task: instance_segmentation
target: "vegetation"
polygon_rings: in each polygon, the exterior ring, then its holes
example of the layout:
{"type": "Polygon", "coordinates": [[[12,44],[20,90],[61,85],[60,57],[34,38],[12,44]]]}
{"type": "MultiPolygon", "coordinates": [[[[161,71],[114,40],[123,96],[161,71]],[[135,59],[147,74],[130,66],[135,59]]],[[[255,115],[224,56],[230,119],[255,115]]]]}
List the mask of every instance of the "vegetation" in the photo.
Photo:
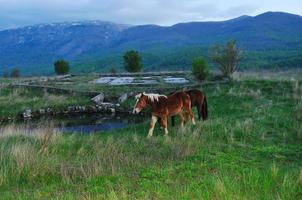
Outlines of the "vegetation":
{"type": "Polygon", "coordinates": [[[68,62],[64,60],[57,60],[54,64],[54,69],[56,74],[59,75],[64,75],[69,73],[69,69],[70,67],[68,62]]]}
{"type": "Polygon", "coordinates": [[[192,72],[195,77],[199,80],[201,80],[201,81],[206,79],[206,78],[209,74],[209,68],[207,63],[204,58],[199,57],[199,58],[194,59],[192,63],[192,72]]]}
{"type": "Polygon", "coordinates": [[[70,105],[84,105],[90,103],[89,98],[83,96],[79,94],[70,95],[68,94],[53,94],[45,92],[41,92],[40,90],[27,89],[21,88],[1,88],[0,93],[0,117],[14,117],[16,116],[26,109],[37,110],[41,108],[47,109],[45,108],[52,108],[56,109],[65,108],[70,105]]]}
{"type": "Polygon", "coordinates": [[[302,83],[297,81],[242,81],[221,85],[208,85],[202,89],[208,94],[210,119],[205,122],[199,122],[194,128],[189,124],[181,131],[178,127],[170,128],[170,136],[164,139],[162,130],[156,127],[154,137],[148,140],[146,136],[148,123],[102,134],[83,135],[71,134],[62,134],[51,127],[33,130],[29,133],[21,127],[12,126],[2,127],[0,134],[0,191],[2,199],[162,199],[302,199],[302,145],[301,108],[302,102],[302,83]]]}
{"type": "Polygon", "coordinates": [[[110,70],[110,73],[114,74],[118,73],[117,72],[116,68],[112,67],[110,70]]]}
{"type": "Polygon", "coordinates": [[[124,59],[124,66],[126,71],[131,72],[139,72],[141,71],[143,67],[141,59],[141,57],[137,51],[132,50],[127,52],[126,52],[123,57],[124,59]]]}
{"type": "Polygon", "coordinates": [[[226,43],[225,47],[219,45],[215,46],[211,49],[211,53],[210,58],[211,56],[212,61],[218,64],[221,71],[225,76],[230,77],[237,69],[238,65],[241,55],[241,51],[237,48],[235,40],[231,40],[226,43]]]}
{"type": "Polygon", "coordinates": [[[10,77],[15,78],[21,77],[19,76],[21,75],[19,70],[15,68],[15,69],[12,70],[10,76],[10,77]]]}

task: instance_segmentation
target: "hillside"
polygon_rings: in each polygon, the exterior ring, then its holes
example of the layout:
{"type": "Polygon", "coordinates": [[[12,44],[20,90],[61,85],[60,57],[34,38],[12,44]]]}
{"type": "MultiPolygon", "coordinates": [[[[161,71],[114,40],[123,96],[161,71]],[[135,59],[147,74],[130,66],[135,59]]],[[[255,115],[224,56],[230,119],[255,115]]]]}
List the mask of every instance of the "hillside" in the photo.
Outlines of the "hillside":
{"type": "Polygon", "coordinates": [[[65,23],[43,24],[15,29],[0,31],[0,74],[15,67],[20,68],[23,74],[47,74],[52,73],[52,64],[56,59],[63,58],[72,62],[72,72],[105,71],[113,67],[118,68],[122,66],[121,56],[124,51],[131,49],[136,49],[142,52],[146,70],[181,69],[187,69],[194,57],[201,55],[206,56],[209,47],[215,44],[224,42],[230,39],[236,39],[240,47],[246,51],[242,64],[242,68],[257,67],[301,67],[302,31],[302,17],[288,13],[274,12],[267,12],[254,17],[244,16],[230,20],[218,22],[200,22],[182,23],[171,26],[144,25],[138,26],[124,25],[98,21],[89,21],[65,23]]]}

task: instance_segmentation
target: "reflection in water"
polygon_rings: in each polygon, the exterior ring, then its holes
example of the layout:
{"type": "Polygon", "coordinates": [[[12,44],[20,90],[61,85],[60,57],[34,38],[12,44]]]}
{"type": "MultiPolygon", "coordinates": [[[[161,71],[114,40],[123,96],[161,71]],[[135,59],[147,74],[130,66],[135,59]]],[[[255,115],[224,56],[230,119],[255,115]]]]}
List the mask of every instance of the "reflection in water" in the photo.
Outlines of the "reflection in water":
{"type": "Polygon", "coordinates": [[[107,131],[115,129],[122,128],[126,127],[130,125],[142,123],[146,120],[146,117],[139,115],[140,116],[128,115],[112,115],[90,114],[80,114],[76,115],[65,115],[61,116],[45,117],[37,119],[33,119],[20,122],[17,124],[25,124],[28,128],[33,129],[46,124],[53,123],[55,128],[61,129],[64,133],[65,132],[90,133],[97,132],[107,131]]]}

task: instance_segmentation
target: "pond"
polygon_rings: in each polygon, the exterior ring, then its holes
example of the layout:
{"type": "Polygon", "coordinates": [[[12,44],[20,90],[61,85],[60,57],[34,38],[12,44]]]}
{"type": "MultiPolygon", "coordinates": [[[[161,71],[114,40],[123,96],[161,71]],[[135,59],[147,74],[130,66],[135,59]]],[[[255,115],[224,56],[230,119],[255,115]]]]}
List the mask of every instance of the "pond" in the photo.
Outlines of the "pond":
{"type": "MultiPolygon", "coordinates": [[[[30,119],[14,122],[18,125],[23,125],[29,129],[34,129],[40,126],[46,125],[51,123],[55,126],[53,127],[61,130],[65,133],[83,133],[85,134],[97,132],[102,132],[109,131],[115,129],[124,128],[133,125],[145,122],[147,119],[147,117],[142,115],[128,115],[122,114],[117,115],[91,114],[80,114],[76,115],[66,115],[47,117],[43,117],[35,119],[30,119]]],[[[8,125],[7,123],[3,125],[8,125]]]]}

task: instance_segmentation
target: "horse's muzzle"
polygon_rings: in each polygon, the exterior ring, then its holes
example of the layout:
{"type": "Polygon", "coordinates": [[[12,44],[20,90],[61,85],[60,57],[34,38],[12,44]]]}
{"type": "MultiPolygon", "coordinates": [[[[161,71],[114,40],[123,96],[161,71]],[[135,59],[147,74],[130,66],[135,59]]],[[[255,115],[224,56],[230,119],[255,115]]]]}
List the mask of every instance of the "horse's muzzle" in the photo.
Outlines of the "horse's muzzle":
{"type": "Polygon", "coordinates": [[[138,114],[140,111],[140,109],[139,108],[135,108],[135,110],[134,108],[132,113],[134,114],[138,114]]]}

